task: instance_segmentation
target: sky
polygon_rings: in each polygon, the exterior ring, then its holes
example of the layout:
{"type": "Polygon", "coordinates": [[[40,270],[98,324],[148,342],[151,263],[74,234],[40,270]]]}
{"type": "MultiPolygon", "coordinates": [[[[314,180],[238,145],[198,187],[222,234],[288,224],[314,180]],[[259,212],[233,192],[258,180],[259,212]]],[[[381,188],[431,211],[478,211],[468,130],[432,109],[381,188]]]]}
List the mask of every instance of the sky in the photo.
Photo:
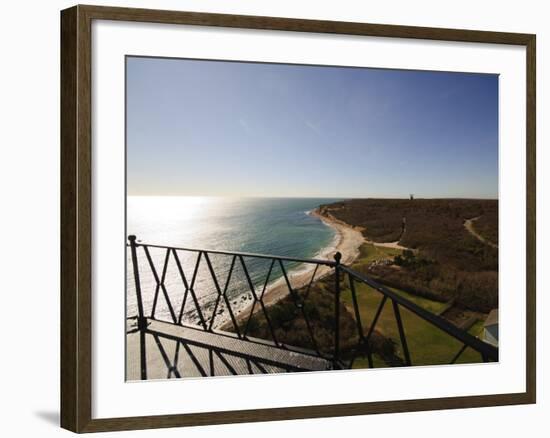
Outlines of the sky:
{"type": "Polygon", "coordinates": [[[498,198],[498,76],[480,74],[214,61],[127,57],[127,195],[153,195],[358,198],[377,197],[403,198],[412,193],[417,197],[498,198]]]}

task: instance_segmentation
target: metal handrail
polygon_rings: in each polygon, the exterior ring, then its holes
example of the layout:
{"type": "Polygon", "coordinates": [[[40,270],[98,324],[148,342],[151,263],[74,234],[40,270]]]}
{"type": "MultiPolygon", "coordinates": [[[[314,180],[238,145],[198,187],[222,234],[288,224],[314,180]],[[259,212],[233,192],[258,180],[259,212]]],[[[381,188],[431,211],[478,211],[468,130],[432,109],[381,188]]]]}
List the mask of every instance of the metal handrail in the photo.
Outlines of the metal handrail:
{"type": "MultiPolygon", "coordinates": [[[[334,266],[336,265],[336,261],[310,258],[300,258],[294,257],[263,254],[245,252],[221,250],[203,249],[183,247],[177,247],[153,244],[142,242],[136,242],[136,246],[146,246],[150,248],[168,249],[182,251],[201,253],[217,254],[233,256],[233,255],[245,257],[259,258],[263,259],[278,260],[293,262],[315,264],[319,265],[334,266]]],[[[126,245],[130,247],[130,244],[126,245]]]]}
{"type": "Polygon", "coordinates": [[[354,270],[347,266],[342,265],[341,270],[354,277],[354,279],[364,283],[376,290],[394,302],[402,306],[424,320],[437,327],[451,336],[472,348],[482,354],[484,360],[498,361],[498,348],[492,345],[482,341],[469,333],[462,330],[437,314],[432,313],[394,292],[372,279],[354,270]]]}
{"type": "MultiPolygon", "coordinates": [[[[245,252],[176,247],[138,242],[136,236],[128,236],[129,246],[131,252],[138,310],[137,321],[137,329],[140,333],[142,380],[147,378],[145,355],[145,335],[147,331],[148,319],[156,319],[155,312],[159,295],[163,294],[168,306],[173,324],[182,325],[183,314],[188,295],[195,307],[203,330],[212,332],[217,309],[223,300],[230,316],[237,338],[255,342],[248,334],[250,324],[257,304],[265,317],[275,348],[294,350],[294,347],[278,340],[263,298],[274,266],[280,268],[292,302],[303,318],[313,347],[307,354],[318,356],[330,361],[335,369],[351,367],[359,354],[366,353],[370,368],[374,366],[371,348],[371,339],[377,323],[386,302],[391,301],[404,357],[404,365],[412,365],[406,334],[400,312],[400,306],[464,344],[450,363],[454,363],[468,347],[478,352],[484,362],[498,361],[498,348],[486,343],[457,327],[440,316],[432,313],[377,282],[369,277],[340,263],[341,253],[335,253],[334,261],[249,253],[245,252]],[[333,267],[334,279],[334,344],[332,353],[321,352],[318,347],[312,326],[305,310],[304,302],[315,279],[319,265],[333,267]],[[352,359],[346,364],[341,359],[342,352],[340,348],[341,298],[341,283],[347,275],[353,302],[354,317],[358,336],[358,345],[354,347],[352,359]],[[235,265],[240,265],[245,275],[247,285],[253,297],[252,307],[244,325],[239,326],[226,293],[235,265]],[[202,312],[197,295],[194,289],[199,267],[202,259],[207,266],[209,274],[214,282],[217,294],[214,309],[208,323],[202,312]],[[355,287],[355,283],[364,283],[383,295],[372,322],[365,333],[361,319],[355,287]],[[154,298],[150,316],[146,316],[144,312],[139,268],[137,258],[137,249],[142,247],[156,284],[154,298]],[[289,282],[289,276],[283,262],[306,263],[317,265],[308,285],[306,294],[301,298],[289,282]],[[169,259],[171,255],[175,260],[185,291],[178,317],[172,305],[168,292],[164,283],[169,259]],[[257,289],[253,284],[245,261],[247,257],[270,260],[271,264],[263,288],[257,289]],[[225,285],[220,282],[209,257],[210,254],[219,254],[232,257],[225,285]],[[192,277],[189,282],[184,274],[177,251],[194,252],[198,254],[192,277]],[[148,248],[164,249],[166,253],[162,270],[157,269],[148,248]]],[[[305,349],[296,347],[296,351],[305,349]]]]}

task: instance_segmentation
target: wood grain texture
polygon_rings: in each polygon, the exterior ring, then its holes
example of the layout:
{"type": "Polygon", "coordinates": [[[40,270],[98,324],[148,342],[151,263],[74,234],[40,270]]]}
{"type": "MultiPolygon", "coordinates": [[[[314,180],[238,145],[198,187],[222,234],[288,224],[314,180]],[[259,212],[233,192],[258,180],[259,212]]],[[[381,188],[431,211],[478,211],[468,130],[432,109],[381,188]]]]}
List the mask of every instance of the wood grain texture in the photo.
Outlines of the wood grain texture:
{"type": "Polygon", "coordinates": [[[340,404],[331,405],[265,409],[222,412],[213,412],[194,414],[168,415],[118,418],[93,420],[80,432],[95,432],[119,430],[143,429],[222,424],[249,422],[276,421],[282,420],[348,416],[433,410],[469,408],[491,406],[497,406],[527,404],[532,402],[525,392],[520,394],[512,394],[440,398],[379,402],[340,404]]]}
{"type": "Polygon", "coordinates": [[[81,6],[62,11],[61,19],[61,298],[61,425],[69,430],[82,431],[91,420],[91,305],[92,301],[91,286],[91,81],[91,22],[82,12],[81,6]]]}
{"type": "Polygon", "coordinates": [[[293,31],[300,32],[358,35],[397,38],[405,38],[456,41],[504,44],[526,45],[532,36],[527,34],[440,28],[345,22],[242,15],[237,15],[143,9],[94,6],[81,6],[82,11],[95,19],[177,24],[255,29],[293,31]]]}
{"type": "Polygon", "coordinates": [[[536,40],[534,35],[526,34],[326,21],[268,17],[246,16],[90,6],[77,6],[61,12],[61,427],[77,432],[88,432],[263,421],[372,414],[534,403],[536,399],[536,364],[535,335],[536,321],[535,246],[536,208],[535,204],[536,78],[535,68],[536,40]],[[92,336],[91,313],[92,293],[91,282],[92,204],[91,97],[91,24],[94,19],[116,20],[159,23],[338,34],[518,45],[526,47],[527,55],[527,138],[527,323],[527,370],[526,393],[511,394],[313,406],[222,412],[102,419],[91,419],[92,399],[92,336]]]}
{"type": "Polygon", "coordinates": [[[526,161],[527,189],[526,200],[527,206],[526,210],[527,222],[526,255],[527,259],[526,266],[527,287],[526,308],[527,318],[526,323],[527,371],[527,378],[526,387],[531,403],[536,403],[536,36],[532,34],[526,45],[526,75],[527,81],[526,98],[527,102],[526,111],[526,161]]]}
{"type": "Polygon", "coordinates": [[[61,99],[60,103],[61,111],[61,198],[60,202],[61,210],[60,248],[61,262],[61,309],[60,370],[61,392],[60,396],[61,426],[73,430],[77,429],[76,418],[76,408],[78,401],[76,354],[78,348],[75,335],[78,331],[76,297],[76,267],[74,262],[77,256],[76,241],[76,195],[77,191],[76,182],[76,130],[77,126],[76,95],[76,67],[77,49],[76,21],[77,13],[76,8],[71,8],[63,13],[61,19],[61,99]]]}

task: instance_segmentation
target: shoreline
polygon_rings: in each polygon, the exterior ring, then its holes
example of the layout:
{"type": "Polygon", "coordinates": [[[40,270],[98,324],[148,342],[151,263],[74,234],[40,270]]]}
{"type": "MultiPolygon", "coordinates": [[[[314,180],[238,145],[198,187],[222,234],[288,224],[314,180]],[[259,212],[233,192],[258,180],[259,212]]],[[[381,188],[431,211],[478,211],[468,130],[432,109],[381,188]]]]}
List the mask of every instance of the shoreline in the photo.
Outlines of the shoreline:
{"type": "MultiPolygon", "coordinates": [[[[394,249],[403,250],[409,250],[414,252],[418,251],[411,248],[405,247],[399,244],[400,240],[395,241],[391,242],[378,242],[374,241],[364,238],[364,243],[379,247],[394,249]]],[[[320,220],[326,220],[326,223],[332,224],[336,224],[338,226],[347,227],[361,232],[365,229],[361,227],[354,227],[340,220],[335,218],[330,212],[325,212],[325,215],[321,215],[318,211],[316,215],[322,219],[320,220]]]]}
{"type": "MultiPolygon", "coordinates": [[[[315,208],[306,214],[317,218],[335,231],[335,236],[331,244],[321,249],[313,258],[324,260],[333,260],[334,253],[339,252],[342,254],[341,264],[351,264],[356,260],[360,253],[359,249],[366,240],[360,231],[354,227],[332,218],[324,216],[319,212],[319,208],[315,208]]],[[[327,276],[333,270],[329,266],[309,264],[305,264],[296,270],[288,272],[289,281],[293,289],[298,289],[308,285],[312,278],[316,266],[318,266],[313,282],[315,282],[327,276]]],[[[263,297],[263,302],[266,307],[276,304],[276,303],[290,294],[284,277],[281,277],[268,286],[263,297]]],[[[241,311],[236,315],[237,322],[242,322],[245,317],[247,318],[250,312],[251,304],[239,310],[241,311]]],[[[223,330],[231,326],[231,320],[227,320],[221,324],[218,328],[223,330]]],[[[256,306],[254,313],[260,310],[262,306],[256,306]]]]}
{"type": "Polygon", "coordinates": [[[334,229],[336,233],[337,242],[332,248],[326,247],[320,252],[330,252],[329,249],[332,249],[331,258],[337,251],[342,254],[341,264],[350,264],[354,262],[359,255],[359,249],[361,245],[367,241],[364,237],[359,229],[336,219],[331,216],[326,216],[320,213],[319,208],[317,208],[307,213],[311,216],[316,217],[321,220],[324,224],[334,229]]]}
{"type": "MultiPolygon", "coordinates": [[[[314,257],[323,260],[333,260],[334,253],[339,252],[342,254],[341,264],[350,264],[354,262],[359,255],[359,248],[365,241],[361,232],[349,225],[334,221],[320,214],[317,208],[307,213],[311,216],[316,217],[321,220],[324,224],[334,229],[336,234],[332,243],[328,246],[320,250],[318,254],[314,257]]],[[[270,305],[274,304],[289,294],[289,292],[284,277],[277,280],[269,286],[264,295],[263,301],[265,305],[270,305]]],[[[294,272],[290,272],[288,276],[293,289],[298,289],[307,285],[311,280],[316,265],[311,264],[305,269],[300,269],[294,272]]],[[[317,281],[328,275],[332,271],[329,266],[320,265],[317,270],[313,282],[317,281]]]]}

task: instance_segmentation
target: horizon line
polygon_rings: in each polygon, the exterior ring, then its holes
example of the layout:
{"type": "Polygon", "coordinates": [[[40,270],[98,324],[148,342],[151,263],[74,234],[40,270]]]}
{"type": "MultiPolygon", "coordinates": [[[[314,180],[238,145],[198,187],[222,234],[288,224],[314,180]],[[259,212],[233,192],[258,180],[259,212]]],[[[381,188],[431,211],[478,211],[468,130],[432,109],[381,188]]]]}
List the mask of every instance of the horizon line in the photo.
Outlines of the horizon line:
{"type": "MultiPolygon", "coordinates": [[[[363,199],[393,199],[397,200],[402,199],[410,199],[409,196],[261,196],[239,195],[206,195],[164,194],[126,194],[127,197],[178,197],[201,198],[231,198],[264,199],[340,199],[344,200],[363,199]]],[[[432,196],[422,197],[414,196],[412,200],[425,199],[452,199],[475,200],[499,200],[498,196],[494,197],[466,196],[432,196]]]]}

